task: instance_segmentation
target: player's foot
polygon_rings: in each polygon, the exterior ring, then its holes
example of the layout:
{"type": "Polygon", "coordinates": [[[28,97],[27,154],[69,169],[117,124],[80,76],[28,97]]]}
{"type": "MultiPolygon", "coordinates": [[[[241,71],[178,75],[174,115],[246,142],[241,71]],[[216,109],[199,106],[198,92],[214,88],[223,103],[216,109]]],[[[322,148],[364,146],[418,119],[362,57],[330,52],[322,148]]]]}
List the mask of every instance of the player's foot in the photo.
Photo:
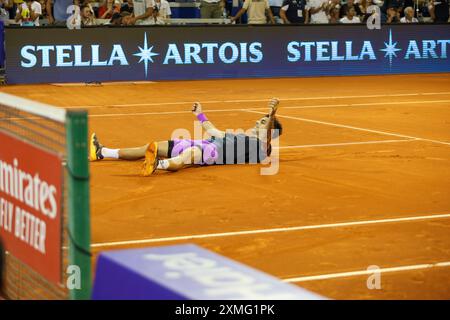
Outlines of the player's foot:
{"type": "Polygon", "coordinates": [[[102,151],[103,145],[99,143],[98,139],[95,133],[94,132],[91,136],[90,143],[90,160],[92,161],[101,160],[104,158],[102,154],[102,151]]]}
{"type": "Polygon", "coordinates": [[[154,173],[154,172],[157,168],[158,162],[157,154],[158,150],[158,145],[155,141],[148,146],[148,147],[145,154],[145,158],[142,173],[143,176],[149,176],[154,173]]]}

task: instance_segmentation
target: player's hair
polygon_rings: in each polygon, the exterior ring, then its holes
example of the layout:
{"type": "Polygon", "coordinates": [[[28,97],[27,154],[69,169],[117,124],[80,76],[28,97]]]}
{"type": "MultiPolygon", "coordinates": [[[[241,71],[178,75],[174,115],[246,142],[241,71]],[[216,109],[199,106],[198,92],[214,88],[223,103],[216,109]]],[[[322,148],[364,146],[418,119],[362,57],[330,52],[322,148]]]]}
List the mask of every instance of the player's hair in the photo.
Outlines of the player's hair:
{"type": "MultiPolygon", "coordinates": [[[[274,126],[270,129],[275,130],[272,133],[272,138],[276,138],[282,134],[283,129],[282,125],[278,119],[274,115],[274,126]]],[[[268,115],[267,113],[266,117],[270,117],[269,113],[268,115]]]]}
{"type": "Polygon", "coordinates": [[[275,138],[282,134],[283,129],[282,125],[279,120],[275,117],[274,118],[274,126],[275,127],[271,128],[276,130],[274,131],[272,137],[275,138]]]}

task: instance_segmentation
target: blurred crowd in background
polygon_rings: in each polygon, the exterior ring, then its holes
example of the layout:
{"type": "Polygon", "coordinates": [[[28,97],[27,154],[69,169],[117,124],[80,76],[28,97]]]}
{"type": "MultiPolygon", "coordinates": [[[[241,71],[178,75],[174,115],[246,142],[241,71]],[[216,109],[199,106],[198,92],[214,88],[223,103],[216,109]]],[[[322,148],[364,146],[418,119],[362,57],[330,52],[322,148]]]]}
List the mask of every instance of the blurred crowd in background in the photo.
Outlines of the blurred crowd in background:
{"type": "MultiPolygon", "coordinates": [[[[198,9],[200,14],[189,18],[214,19],[224,19],[232,23],[264,24],[268,23],[277,24],[327,24],[350,23],[366,23],[369,18],[377,16],[382,23],[447,23],[449,19],[449,0],[299,0],[233,0],[203,0],[196,2],[190,2],[198,9]]],[[[35,0],[0,0],[0,16],[7,23],[25,26],[58,25],[70,25],[82,27],[106,24],[125,26],[134,25],[161,25],[170,23],[172,14],[171,5],[167,0],[100,0],[35,0]]]]}

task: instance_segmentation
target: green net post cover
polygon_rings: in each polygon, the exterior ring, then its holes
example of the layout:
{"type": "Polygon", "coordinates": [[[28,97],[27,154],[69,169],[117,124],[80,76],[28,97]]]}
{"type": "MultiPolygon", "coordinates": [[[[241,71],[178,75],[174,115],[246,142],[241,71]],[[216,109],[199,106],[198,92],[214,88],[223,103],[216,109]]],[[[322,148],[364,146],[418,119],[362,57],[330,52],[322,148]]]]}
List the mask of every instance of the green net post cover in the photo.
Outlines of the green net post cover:
{"type": "Polygon", "coordinates": [[[91,265],[90,244],[91,240],[90,229],[89,186],[88,140],[88,119],[86,111],[69,111],[67,114],[66,124],[67,144],[67,159],[69,198],[69,234],[70,238],[69,245],[69,265],[79,267],[74,269],[80,271],[80,287],[71,289],[70,294],[71,299],[90,299],[91,289],[91,265]]]}

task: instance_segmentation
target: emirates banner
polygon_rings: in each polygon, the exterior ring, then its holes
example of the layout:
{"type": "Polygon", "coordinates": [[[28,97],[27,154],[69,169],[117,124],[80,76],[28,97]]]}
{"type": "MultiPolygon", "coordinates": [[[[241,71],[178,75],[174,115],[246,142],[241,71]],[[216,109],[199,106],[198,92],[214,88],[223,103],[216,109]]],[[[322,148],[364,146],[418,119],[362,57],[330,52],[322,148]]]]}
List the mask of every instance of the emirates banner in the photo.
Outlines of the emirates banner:
{"type": "Polygon", "coordinates": [[[63,171],[60,157],[36,146],[31,145],[21,140],[0,132],[0,235],[5,243],[6,249],[14,256],[24,262],[51,282],[57,283],[61,281],[61,241],[62,234],[61,225],[62,215],[62,189],[63,171]]]}

